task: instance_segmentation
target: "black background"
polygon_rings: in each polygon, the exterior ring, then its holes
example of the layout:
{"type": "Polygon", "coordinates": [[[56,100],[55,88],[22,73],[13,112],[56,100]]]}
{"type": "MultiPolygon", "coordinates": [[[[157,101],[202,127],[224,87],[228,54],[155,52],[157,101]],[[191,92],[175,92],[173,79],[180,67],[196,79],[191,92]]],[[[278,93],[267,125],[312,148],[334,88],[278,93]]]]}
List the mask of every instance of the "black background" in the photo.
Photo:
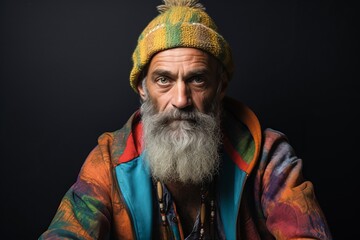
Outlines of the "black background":
{"type": "MultiPolygon", "coordinates": [[[[1,150],[0,188],[1,194],[0,215],[2,220],[0,235],[2,239],[35,239],[47,228],[64,194],[74,181],[86,156],[96,144],[97,138],[102,132],[119,129],[139,105],[138,96],[130,89],[128,78],[132,63],[131,56],[138,36],[147,23],[157,14],[156,7],[161,1],[138,0],[134,1],[55,0],[21,1],[7,0],[0,3],[1,28],[0,117],[1,150]]],[[[358,118],[355,114],[359,112],[358,75],[358,45],[354,38],[359,29],[355,25],[355,8],[348,1],[290,0],[251,0],[245,1],[231,0],[211,1],[203,0],[202,2],[232,47],[237,68],[229,87],[229,95],[244,102],[254,110],[264,127],[270,127],[286,133],[299,157],[303,158],[305,176],[313,182],[318,199],[326,215],[335,239],[348,239],[355,236],[359,206],[354,195],[359,188],[357,165],[358,118]]]]}

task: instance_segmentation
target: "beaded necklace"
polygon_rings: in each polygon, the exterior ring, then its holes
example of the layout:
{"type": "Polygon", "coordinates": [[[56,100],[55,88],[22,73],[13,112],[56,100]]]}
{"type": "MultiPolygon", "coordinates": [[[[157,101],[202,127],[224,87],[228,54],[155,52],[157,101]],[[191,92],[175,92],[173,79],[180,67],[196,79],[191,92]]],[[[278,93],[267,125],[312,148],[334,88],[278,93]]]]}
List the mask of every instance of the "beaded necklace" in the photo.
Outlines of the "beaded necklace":
{"type": "MultiPolygon", "coordinates": [[[[210,222],[210,230],[209,234],[211,239],[215,239],[215,202],[214,185],[215,184],[211,183],[206,190],[203,184],[201,187],[200,196],[201,203],[200,206],[200,233],[199,240],[203,240],[205,235],[205,220],[207,219],[206,214],[207,213],[206,208],[206,197],[210,194],[210,218],[209,216],[210,222]]],[[[163,196],[163,186],[161,182],[157,180],[156,186],[157,192],[157,196],[159,207],[161,219],[162,231],[162,235],[164,240],[168,240],[168,225],[166,217],[166,213],[163,196]]]]}

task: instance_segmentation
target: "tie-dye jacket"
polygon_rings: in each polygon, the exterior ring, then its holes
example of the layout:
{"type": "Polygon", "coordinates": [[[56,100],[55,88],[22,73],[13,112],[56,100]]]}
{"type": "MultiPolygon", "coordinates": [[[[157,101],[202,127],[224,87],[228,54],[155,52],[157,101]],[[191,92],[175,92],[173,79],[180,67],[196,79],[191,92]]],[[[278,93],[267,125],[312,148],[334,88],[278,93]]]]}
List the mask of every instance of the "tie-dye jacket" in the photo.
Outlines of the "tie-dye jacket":
{"type": "MultiPolygon", "coordinates": [[[[224,155],[222,157],[222,166],[218,178],[218,197],[221,219],[227,239],[332,239],[325,217],[316,199],[311,182],[302,179],[302,160],[297,157],[283,134],[268,128],[262,132],[258,120],[252,111],[242,104],[230,98],[224,98],[224,119],[222,123],[224,155]]],[[[92,150],[82,167],[77,180],[64,196],[56,213],[48,229],[40,235],[39,239],[151,239],[153,235],[153,198],[151,188],[151,177],[143,159],[141,139],[142,133],[141,115],[137,111],[129,120],[122,129],[111,133],[105,133],[99,137],[97,146],[92,150]]],[[[173,235],[167,239],[175,239],[173,235]]]]}

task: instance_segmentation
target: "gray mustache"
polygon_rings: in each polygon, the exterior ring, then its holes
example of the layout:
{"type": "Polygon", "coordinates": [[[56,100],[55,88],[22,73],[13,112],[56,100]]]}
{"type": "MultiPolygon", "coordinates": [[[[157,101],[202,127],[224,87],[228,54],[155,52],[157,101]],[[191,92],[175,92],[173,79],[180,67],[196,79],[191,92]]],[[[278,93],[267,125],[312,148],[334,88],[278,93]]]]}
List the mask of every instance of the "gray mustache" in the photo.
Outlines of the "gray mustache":
{"type": "Polygon", "coordinates": [[[157,114],[157,116],[158,120],[162,123],[165,123],[173,121],[187,121],[196,122],[200,118],[202,114],[201,113],[196,111],[197,110],[188,111],[184,111],[176,109],[173,109],[170,111],[157,114]]]}

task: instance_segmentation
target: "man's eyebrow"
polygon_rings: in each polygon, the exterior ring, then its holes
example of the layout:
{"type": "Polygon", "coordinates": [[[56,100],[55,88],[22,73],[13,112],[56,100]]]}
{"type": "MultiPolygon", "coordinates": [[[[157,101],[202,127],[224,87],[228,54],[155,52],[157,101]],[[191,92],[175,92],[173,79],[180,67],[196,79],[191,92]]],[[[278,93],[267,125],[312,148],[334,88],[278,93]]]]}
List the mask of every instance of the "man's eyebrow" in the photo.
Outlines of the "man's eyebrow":
{"type": "Polygon", "coordinates": [[[172,74],[170,71],[162,69],[157,69],[153,71],[152,75],[167,76],[171,76],[172,74]]]}
{"type": "Polygon", "coordinates": [[[202,75],[207,74],[211,71],[207,68],[198,68],[200,69],[195,69],[188,72],[187,75],[187,76],[191,76],[202,75]]]}

